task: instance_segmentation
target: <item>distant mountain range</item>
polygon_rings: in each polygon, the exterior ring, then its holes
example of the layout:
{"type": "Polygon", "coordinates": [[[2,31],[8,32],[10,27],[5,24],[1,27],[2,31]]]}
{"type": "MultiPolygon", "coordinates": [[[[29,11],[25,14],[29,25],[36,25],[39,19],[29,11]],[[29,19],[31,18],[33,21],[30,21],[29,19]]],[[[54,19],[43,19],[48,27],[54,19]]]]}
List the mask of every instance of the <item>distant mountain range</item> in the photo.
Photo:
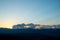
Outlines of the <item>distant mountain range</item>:
{"type": "Polygon", "coordinates": [[[24,29],[28,28],[35,29],[47,28],[60,28],[60,24],[56,25],[43,25],[30,23],[31,24],[26,24],[22,23],[22,24],[13,25],[12,28],[13,29],[24,29]]]}

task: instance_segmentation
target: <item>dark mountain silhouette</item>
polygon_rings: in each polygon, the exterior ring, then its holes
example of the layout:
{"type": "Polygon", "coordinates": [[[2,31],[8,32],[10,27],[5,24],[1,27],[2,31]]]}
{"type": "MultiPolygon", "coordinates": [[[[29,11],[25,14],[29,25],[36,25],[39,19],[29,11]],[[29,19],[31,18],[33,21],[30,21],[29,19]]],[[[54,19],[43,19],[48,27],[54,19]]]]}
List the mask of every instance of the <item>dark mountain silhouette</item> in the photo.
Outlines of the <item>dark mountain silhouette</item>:
{"type": "Polygon", "coordinates": [[[43,40],[41,39],[46,40],[50,40],[48,39],[53,40],[55,40],[60,39],[60,29],[30,29],[32,28],[26,29],[8,29],[0,28],[0,38],[2,39],[6,38],[4,39],[15,39],[13,40],[18,39],[16,40],[20,39],[25,40],[30,40],[28,39],[33,40],[43,40]]]}

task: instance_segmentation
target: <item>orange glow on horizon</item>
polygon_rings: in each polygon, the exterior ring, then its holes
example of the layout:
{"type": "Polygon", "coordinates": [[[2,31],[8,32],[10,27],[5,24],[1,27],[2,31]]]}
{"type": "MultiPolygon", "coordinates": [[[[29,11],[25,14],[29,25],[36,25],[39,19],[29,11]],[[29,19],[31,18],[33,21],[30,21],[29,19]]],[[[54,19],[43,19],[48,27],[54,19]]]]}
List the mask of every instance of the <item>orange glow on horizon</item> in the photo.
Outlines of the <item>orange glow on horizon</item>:
{"type": "Polygon", "coordinates": [[[7,24],[0,24],[0,28],[11,28],[13,24],[9,23],[5,23],[7,24]]]}
{"type": "Polygon", "coordinates": [[[30,26],[24,26],[24,28],[30,28],[30,26]]]}
{"type": "Polygon", "coordinates": [[[41,27],[40,26],[36,26],[35,29],[40,29],[41,27]]]}
{"type": "Polygon", "coordinates": [[[3,20],[3,22],[0,22],[0,28],[12,28],[12,26],[17,22],[13,19],[6,19],[8,20],[3,20]]]}

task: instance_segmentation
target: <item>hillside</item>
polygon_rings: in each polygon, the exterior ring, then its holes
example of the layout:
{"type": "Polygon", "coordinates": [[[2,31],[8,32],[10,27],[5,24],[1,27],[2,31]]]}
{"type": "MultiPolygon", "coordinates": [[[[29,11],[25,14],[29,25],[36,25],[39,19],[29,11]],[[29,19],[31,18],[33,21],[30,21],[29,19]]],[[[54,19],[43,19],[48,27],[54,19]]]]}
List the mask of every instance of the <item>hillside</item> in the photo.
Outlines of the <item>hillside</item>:
{"type": "Polygon", "coordinates": [[[25,39],[23,40],[28,39],[32,39],[36,40],[45,39],[60,39],[60,29],[5,29],[1,28],[0,31],[0,35],[1,39],[6,38],[7,39],[11,39],[9,38],[14,39],[25,39]]]}

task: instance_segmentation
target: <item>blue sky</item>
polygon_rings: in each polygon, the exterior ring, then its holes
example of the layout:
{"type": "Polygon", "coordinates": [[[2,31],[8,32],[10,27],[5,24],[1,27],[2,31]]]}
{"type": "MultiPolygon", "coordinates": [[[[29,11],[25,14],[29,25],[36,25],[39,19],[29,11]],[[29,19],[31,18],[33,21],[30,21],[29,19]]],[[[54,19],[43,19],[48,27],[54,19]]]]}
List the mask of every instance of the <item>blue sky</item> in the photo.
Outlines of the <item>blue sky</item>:
{"type": "Polygon", "coordinates": [[[15,24],[24,23],[30,23],[43,24],[50,24],[48,25],[56,24],[60,24],[60,0],[0,0],[0,26],[2,26],[6,27],[11,26],[15,24]]]}

